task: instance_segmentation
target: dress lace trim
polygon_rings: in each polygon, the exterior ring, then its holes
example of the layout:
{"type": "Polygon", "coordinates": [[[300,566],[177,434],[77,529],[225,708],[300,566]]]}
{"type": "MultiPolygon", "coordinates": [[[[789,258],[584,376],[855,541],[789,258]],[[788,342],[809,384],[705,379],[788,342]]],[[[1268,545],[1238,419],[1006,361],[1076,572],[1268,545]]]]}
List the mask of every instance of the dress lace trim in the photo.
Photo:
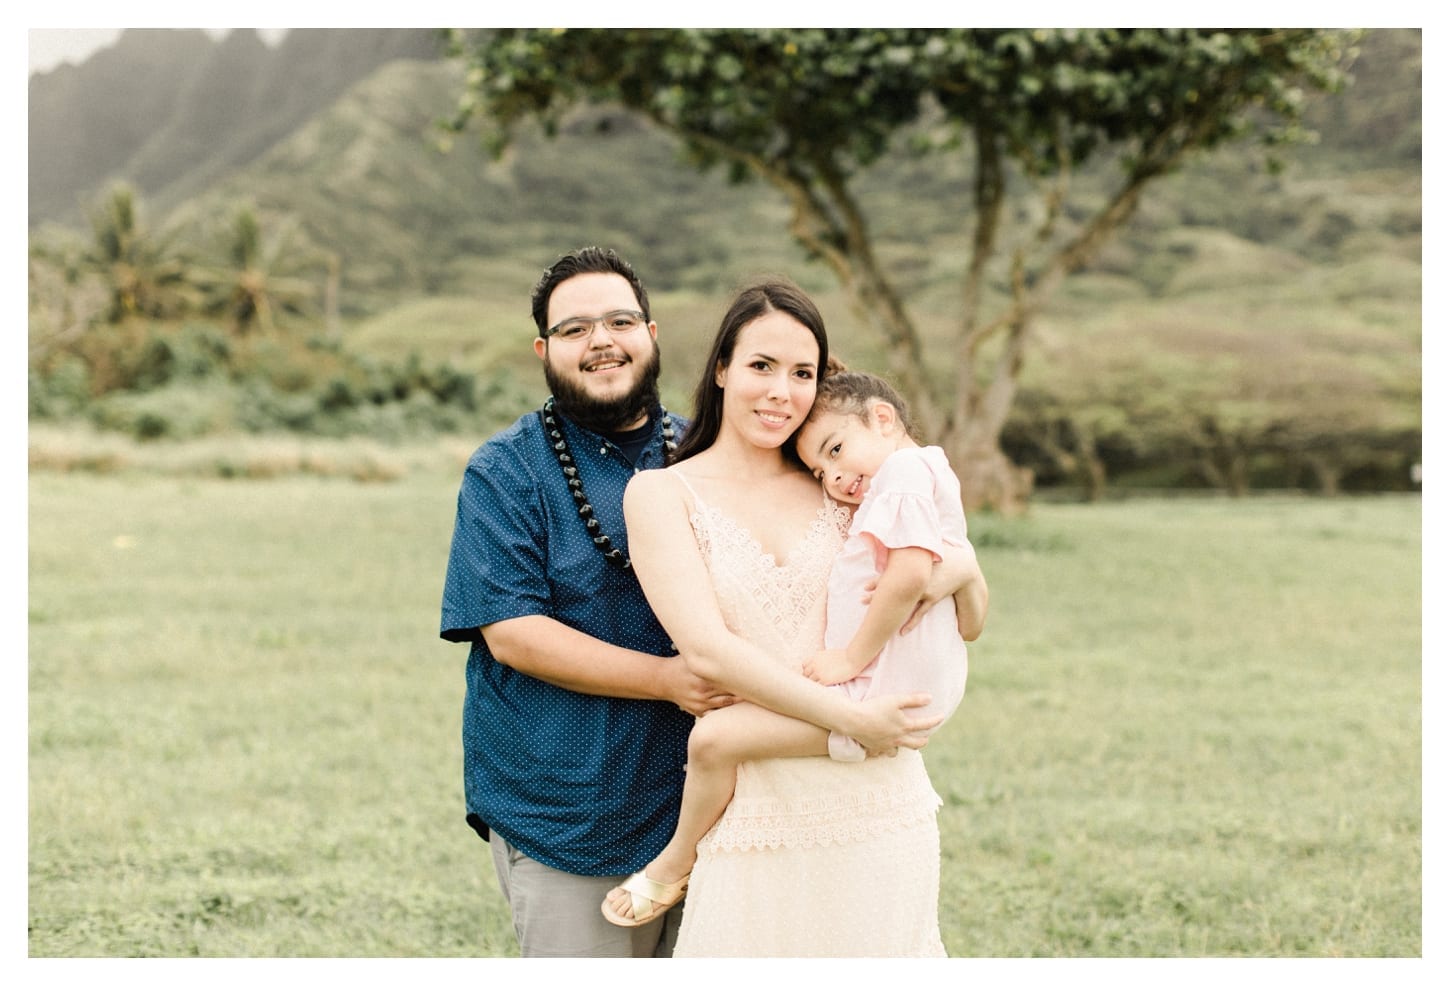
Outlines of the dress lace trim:
{"type": "MultiPolygon", "coordinates": [[[[933,821],[942,802],[923,771],[910,771],[900,783],[870,787],[852,785],[842,794],[783,800],[771,797],[737,797],[729,810],[698,845],[699,854],[785,848],[796,849],[861,842],[933,821]]],[[[863,769],[861,764],[842,765],[842,769],[863,769]]]]}
{"type": "Polygon", "coordinates": [[[689,518],[699,547],[713,579],[724,619],[733,631],[798,665],[801,657],[821,646],[818,615],[829,569],[849,529],[851,512],[822,493],[822,503],[807,533],[788,552],[783,563],[764,550],[751,531],[721,509],[704,501],[684,477],[675,473],[694,499],[695,507],[689,518]]]}

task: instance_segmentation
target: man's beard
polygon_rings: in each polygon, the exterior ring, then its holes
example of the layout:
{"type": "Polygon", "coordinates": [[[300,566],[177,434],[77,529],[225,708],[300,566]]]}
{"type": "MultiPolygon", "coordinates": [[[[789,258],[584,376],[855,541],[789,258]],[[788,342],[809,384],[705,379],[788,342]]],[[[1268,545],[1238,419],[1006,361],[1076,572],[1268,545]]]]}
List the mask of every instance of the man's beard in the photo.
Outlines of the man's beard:
{"type": "Polygon", "coordinates": [[[627,393],[616,398],[601,400],[592,396],[572,378],[556,373],[550,360],[544,360],[544,373],[558,411],[575,423],[599,434],[617,433],[630,427],[659,404],[658,379],[660,368],[660,351],[656,340],[649,358],[638,381],[627,393]]]}

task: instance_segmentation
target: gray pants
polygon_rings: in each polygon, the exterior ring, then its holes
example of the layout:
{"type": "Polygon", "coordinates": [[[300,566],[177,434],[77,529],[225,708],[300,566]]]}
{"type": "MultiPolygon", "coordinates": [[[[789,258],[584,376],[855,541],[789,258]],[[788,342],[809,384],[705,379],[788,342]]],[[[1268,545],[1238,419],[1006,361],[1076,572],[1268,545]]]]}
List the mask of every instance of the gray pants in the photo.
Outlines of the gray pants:
{"type": "Polygon", "coordinates": [[[512,848],[496,831],[490,833],[489,841],[501,890],[509,904],[522,957],[671,957],[683,910],[683,901],[673,907],[664,917],[636,929],[621,928],[605,921],[600,907],[607,893],[627,876],[590,877],[570,874],[545,865],[512,848]]]}

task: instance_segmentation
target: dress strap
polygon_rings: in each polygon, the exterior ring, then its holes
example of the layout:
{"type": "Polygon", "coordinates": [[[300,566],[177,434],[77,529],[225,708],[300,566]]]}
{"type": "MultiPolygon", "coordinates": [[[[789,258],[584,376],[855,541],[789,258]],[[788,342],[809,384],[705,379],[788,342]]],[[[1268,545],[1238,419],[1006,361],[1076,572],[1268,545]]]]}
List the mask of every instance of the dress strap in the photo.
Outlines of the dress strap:
{"type": "Polygon", "coordinates": [[[665,471],[675,476],[690,494],[693,498],[698,508],[704,508],[706,505],[705,501],[679,470],[671,468],[665,471]]]}

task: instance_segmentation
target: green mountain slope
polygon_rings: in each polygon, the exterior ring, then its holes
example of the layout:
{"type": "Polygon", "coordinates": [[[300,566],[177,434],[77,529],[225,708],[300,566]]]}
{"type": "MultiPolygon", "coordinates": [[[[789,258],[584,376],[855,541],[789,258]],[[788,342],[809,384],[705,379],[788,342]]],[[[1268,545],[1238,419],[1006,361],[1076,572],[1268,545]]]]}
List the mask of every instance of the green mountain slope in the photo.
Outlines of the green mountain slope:
{"type": "Polygon", "coordinates": [[[218,42],[200,30],[132,29],[80,66],[64,65],[29,81],[29,204],[31,228],[46,220],[74,225],[81,221],[77,206],[116,178],[128,180],[159,206],[175,205],[252,161],[308,119],[330,106],[352,85],[395,58],[437,56],[437,32],[423,29],[293,29],[276,48],[268,47],[252,29],[237,29],[218,42]]]}

